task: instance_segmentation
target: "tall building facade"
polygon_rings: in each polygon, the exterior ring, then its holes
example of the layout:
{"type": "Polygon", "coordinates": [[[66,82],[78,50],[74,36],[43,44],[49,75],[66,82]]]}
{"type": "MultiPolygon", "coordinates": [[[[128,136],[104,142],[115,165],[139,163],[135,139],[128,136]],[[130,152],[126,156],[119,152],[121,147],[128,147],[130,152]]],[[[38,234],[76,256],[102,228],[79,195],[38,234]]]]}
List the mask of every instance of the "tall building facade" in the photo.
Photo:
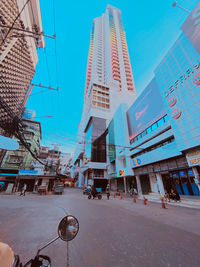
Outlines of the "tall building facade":
{"type": "MultiPolygon", "coordinates": [[[[35,73],[35,68],[38,62],[37,47],[44,48],[44,37],[38,33],[43,32],[42,21],[41,17],[40,4],[39,0],[31,0],[27,2],[19,0],[14,1],[10,0],[1,0],[0,3],[0,135],[3,135],[11,137],[15,129],[16,124],[13,118],[16,117],[20,119],[24,111],[24,107],[32,88],[30,84],[35,73]]],[[[6,151],[0,151],[0,164],[6,151]]]]}
{"type": "Polygon", "coordinates": [[[158,65],[154,70],[155,76],[127,111],[123,107],[119,107],[113,117],[108,128],[108,133],[110,148],[110,152],[108,156],[109,162],[109,177],[111,186],[111,190],[121,190],[126,191],[132,187],[137,188],[138,196],[147,195],[149,199],[160,199],[159,192],[163,197],[166,192],[170,193],[172,189],[177,191],[180,195],[191,196],[200,196],[200,85],[200,0],[196,6],[182,26],[182,32],[158,65]],[[129,150],[128,154],[125,150],[129,150]]]}
{"type": "Polygon", "coordinates": [[[116,110],[121,103],[126,103],[128,108],[132,104],[135,99],[136,95],[131,67],[125,33],[123,28],[120,9],[108,5],[104,14],[100,17],[94,19],[91,32],[86,77],[84,96],[82,117],[79,125],[78,142],[74,158],[74,175],[76,175],[76,167],[78,168],[79,176],[79,186],[89,183],[96,183],[96,186],[104,187],[107,183],[107,173],[106,168],[107,148],[105,131],[116,110]]]}

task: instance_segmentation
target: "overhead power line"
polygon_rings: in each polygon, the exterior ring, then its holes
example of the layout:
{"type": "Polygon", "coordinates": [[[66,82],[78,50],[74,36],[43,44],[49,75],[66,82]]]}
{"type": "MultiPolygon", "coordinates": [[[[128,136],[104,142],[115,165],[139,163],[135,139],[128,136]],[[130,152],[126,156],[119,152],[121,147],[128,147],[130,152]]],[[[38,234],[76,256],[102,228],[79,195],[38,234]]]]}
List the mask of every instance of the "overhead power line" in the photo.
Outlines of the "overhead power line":
{"type": "Polygon", "coordinates": [[[17,20],[20,16],[24,9],[28,3],[29,2],[31,1],[29,0],[27,0],[23,7],[22,8],[20,12],[15,19],[12,24],[7,33],[3,39],[1,43],[1,47],[3,44],[4,42],[5,44],[6,39],[13,28],[13,27],[15,24],[17,20]]]}

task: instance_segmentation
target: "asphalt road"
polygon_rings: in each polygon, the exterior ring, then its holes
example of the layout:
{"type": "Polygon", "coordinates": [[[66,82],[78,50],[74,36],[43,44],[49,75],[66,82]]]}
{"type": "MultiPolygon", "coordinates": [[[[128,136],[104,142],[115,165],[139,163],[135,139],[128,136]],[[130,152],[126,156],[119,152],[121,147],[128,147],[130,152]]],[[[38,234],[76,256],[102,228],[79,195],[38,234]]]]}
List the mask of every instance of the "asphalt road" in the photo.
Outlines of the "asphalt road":
{"type": "MultiPolygon", "coordinates": [[[[79,220],[80,228],[79,232],[75,239],[69,243],[69,261],[70,267],[102,267],[157,266],[186,266],[191,267],[200,266],[200,210],[170,206],[166,209],[161,209],[161,205],[149,202],[146,207],[141,202],[133,203],[131,199],[113,199],[107,200],[105,196],[100,200],[88,200],[87,196],[83,196],[81,191],[76,189],[68,189],[63,196],[52,195],[42,196],[29,194],[24,197],[16,195],[0,195],[0,239],[10,245],[17,254],[19,254],[24,264],[29,259],[34,256],[38,248],[57,236],[57,228],[60,220],[66,213],[74,215],[79,220]]],[[[67,247],[65,242],[61,240],[57,240],[54,244],[44,249],[42,253],[51,256],[53,267],[61,267],[66,266],[66,255],[67,247]]]]}

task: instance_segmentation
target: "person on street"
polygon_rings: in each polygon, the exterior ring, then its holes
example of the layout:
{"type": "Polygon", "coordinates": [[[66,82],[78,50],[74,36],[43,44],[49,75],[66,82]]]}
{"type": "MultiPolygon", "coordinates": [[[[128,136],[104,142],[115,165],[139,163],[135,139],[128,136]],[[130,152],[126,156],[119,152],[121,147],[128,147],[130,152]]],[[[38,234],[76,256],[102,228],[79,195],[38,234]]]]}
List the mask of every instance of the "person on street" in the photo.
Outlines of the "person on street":
{"type": "Polygon", "coordinates": [[[171,189],[171,191],[169,195],[169,198],[177,202],[178,201],[180,201],[180,196],[177,191],[178,190],[171,189]]]}
{"type": "Polygon", "coordinates": [[[0,192],[2,192],[5,184],[4,182],[0,182],[0,192]]]}
{"type": "Polygon", "coordinates": [[[13,266],[14,256],[13,249],[12,251],[11,247],[4,243],[0,242],[0,266],[5,267],[11,267],[13,266]]]}
{"type": "Polygon", "coordinates": [[[108,183],[106,189],[107,198],[109,201],[110,193],[110,187],[108,183]]]}
{"type": "Polygon", "coordinates": [[[20,196],[25,196],[25,193],[27,189],[27,185],[25,183],[21,190],[20,196]]]}
{"type": "Polygon", "coordinates": [[[96,196],[97,194],[97,191],[94,185],[91,187],[91,195],[93,196],[93,200],[96,196]]]}

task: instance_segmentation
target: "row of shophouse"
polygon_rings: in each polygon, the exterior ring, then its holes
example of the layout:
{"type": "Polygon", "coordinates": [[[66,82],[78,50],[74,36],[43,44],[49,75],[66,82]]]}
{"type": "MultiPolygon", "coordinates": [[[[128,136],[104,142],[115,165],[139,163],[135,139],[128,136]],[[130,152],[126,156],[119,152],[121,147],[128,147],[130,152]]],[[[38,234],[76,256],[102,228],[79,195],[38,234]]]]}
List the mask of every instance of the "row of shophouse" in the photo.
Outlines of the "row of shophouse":
{"type": "Polygon", "coordinates": [[[48,191],[53,191],[56,181],[62,178],[65,179],[62,181],[65,181],[67,177],[70,177],[71,163],[71,154],[69,153],[63,154],[56,145],[51,149],[48,147],[41,146],[40,143],[41,139],[42,139],[41,126],[39,122],[32,120],[24,119],[22,120],[25,131],[24,130],[24,135],[26,142],[29,146],[30,149],[38,159],[37,161],[31,154],[30,151],[25,148],[20,142],[17,138],[13,138],[19,143],[19,148],[16,150],[7,151],[2,162],[0,169],[0,181],[5,183],[3,190],[9,192],[13,192],[20,191],[22,187],[26,184],[27,186],[27,191],[33,191],[36,187],[41,185],[46,187],[48,191]]]}
{"type": "MultiPolygon", "coordinates": [[[[87,138],[88,132],[86,127],[85,132],[85,140],[83,134],[81,145],[75,154],[74,163],[74,175],[79,176],[79,187],[83,186],[89,183],[93,184],[104,189],[107,183],[110,183],[111,190],[120,190],[127,192],[132,186],[138,189],[138,195],[152,194],[159,195],[171,190],[172,188],[177,190],[180,195],[189,195],[200,196],[200,45],[200,11],[200,1],[181,27],[182,32],[173,45],[163,58],[154,71],[154,76],[147,86],[143,89],[141,94],[133,101],[131,105],[122,101],[116,109],[111,119],[106,119],[100,133],[96,134],[93,129],[88,139],[87,138]],[[90,156],[88,161],[87,152],[88,146],[90,146],[90,156]],[[95,159],[99,155],[99,160],[95,159]]],[[[92,116],[89,121],[87,127],[97,120],[102,123],[103,119],[92,116]]]]}

